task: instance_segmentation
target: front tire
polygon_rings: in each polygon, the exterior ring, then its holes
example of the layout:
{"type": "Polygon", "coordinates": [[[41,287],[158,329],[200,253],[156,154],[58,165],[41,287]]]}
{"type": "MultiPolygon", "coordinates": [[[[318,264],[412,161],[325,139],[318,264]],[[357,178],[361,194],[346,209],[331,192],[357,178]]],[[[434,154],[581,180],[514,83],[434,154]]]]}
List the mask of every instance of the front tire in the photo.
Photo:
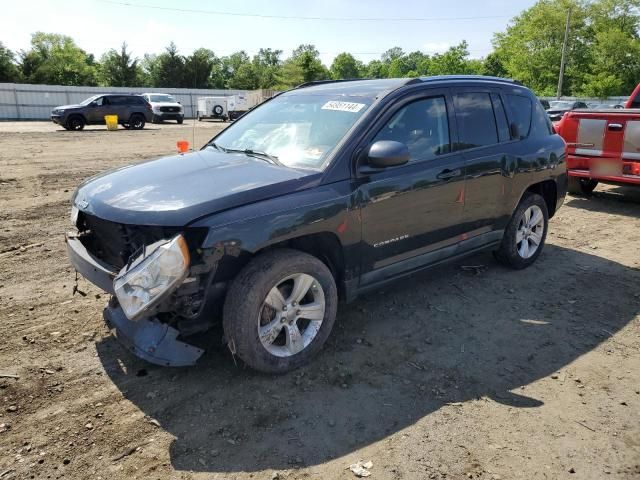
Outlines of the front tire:
{"type": "Polygon", "coordinates": [[[184,119],[181,117],[182,118],[177,118],[177,124],[183,124],[184,119]]]}
{"type": "Polygon", "coordinates": [[[527,192],[520,202],[513,214],[505,231],[500,247],[495,253],[496,259],[505,265],[515,269],[523,269],[533,264],[543,249],[548,229],[548,212],[545,200],[538,194],[527,192]]]}
{"type": "Polygon", "coordinates": [[[66,127],[69,130],[76,131],[80,131],[84,129],[86,123],[83,117],[82,117],[78,115],[74,115],[67,120],[66,127]]]}
{"type": "Polygon", "coordinates": [[[586,178],[581,178],[569,176],[568,189],[569,193],[576,195],[590,195],[598,184],[597,180],[586,178]]]}
{"type": "Polygon", "coordinates": [[[277,249],[257,256],[234,279],[227,294],[224,306],[223,319],[224,332],[230,349],[248,365],[257,370],[270,373],[283,373],[297,368],[308,362],[324,345],[334,324],[337,310],[337,290],[333,276],[325,264],[315,257],[297,250],[277,249]]]}

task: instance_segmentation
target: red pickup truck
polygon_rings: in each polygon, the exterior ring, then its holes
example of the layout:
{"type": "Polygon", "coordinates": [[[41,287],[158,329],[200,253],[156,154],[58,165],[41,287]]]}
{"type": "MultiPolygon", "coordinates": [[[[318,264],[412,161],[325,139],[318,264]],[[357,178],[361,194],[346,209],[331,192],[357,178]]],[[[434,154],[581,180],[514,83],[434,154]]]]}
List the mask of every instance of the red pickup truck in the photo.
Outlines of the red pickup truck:
{"type": "Polygon", "coordinates": [[[557,131],[567,143],[567,163],[569,178],[569,192],[579,194],[590,194],[599,182],[623,185],[640,185],[640,83],[627,102],[624,109],[598,110],[575,110],[566,113],[561,120],[554,125],[557,131]]]}

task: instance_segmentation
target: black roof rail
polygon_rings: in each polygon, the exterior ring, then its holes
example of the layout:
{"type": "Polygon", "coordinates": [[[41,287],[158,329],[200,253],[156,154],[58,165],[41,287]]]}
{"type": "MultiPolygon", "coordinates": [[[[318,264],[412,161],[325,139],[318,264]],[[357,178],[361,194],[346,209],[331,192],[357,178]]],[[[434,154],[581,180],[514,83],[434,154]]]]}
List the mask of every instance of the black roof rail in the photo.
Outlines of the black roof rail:
{"type": "Polygon", "coordinates": [[[303,88],[311,86],[335,83],[351,82],[356,81],[368,80],[369,79],[357,78],[351,78],[353,79],[324,80],[320,80],[305,82],[294,87],[294,89],[303,88]]]}
{"type": "Polygon", "coordinates": [[[426,82],[448,80],[483,80],[514,84],[519,85],[523,85],[521,82],[513,79],[506,78],[493,76],[473,75],[439,75],[437,76],[426,76],[418,77],[418,81],[426,82]]]}

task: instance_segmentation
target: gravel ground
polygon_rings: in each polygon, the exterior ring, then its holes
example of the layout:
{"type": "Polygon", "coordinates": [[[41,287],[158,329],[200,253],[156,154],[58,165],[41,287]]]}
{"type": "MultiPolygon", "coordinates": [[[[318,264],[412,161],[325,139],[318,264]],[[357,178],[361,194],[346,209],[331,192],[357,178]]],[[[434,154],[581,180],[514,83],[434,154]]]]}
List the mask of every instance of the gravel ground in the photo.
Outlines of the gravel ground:
{"type": "Polygon", "coordinates": [[[77,183],[99,171],[175,152],[175,141],[195,137],[198,147],[225,125],[218,123],[149,126],[146,130],[107,132],[102,126],[69,133],[45,122],[1,122],[0,127],[0,314],[3,338],[0,344],[0,374],[16,374],[19,378],[0,378],[0,479],[52,478],[133,479],[355,479],[348,467],[359,460],[372,461],[371,479],[638,479],[640,473],[640,190],[601,186],[591,198],[570,197],[551,223],[547,246],[535,266],[519,273],[500,267],[488,252],[405,279],[340,308],[335,328],[325,349],[311,365],[284,376],[267,376],[236,366],[221,344],[219,329],[198,339],[211,347],[195,368],[173,369],[152,366],[131,356],[107,331],[100,316],[107,297],[81,278],[78,286],[86,295],[72,295],[75,274],[66,259],[63,234],[69,227],[70,196],[77,183]]]}

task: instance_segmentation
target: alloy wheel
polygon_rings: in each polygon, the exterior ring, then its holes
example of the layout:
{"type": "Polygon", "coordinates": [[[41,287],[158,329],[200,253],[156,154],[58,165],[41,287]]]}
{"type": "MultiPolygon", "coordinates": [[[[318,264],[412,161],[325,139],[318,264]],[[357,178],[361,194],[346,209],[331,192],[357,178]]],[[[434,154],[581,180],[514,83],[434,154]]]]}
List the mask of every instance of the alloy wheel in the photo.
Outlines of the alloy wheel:
{"type": "Polygon", "coordinates": [[[319,281],[311,275],[303,273],[298,273],[286,277],[279,281],[268,293],[264,300],[258,316],[258,335],[263,346],[271,354],[278,357],[288,357],[299,353],[307,347],[316,337],[321,327],[325,313],[325,295],[319,281]]]}
{"type": "Polygon", "coordinates": [[[543,238],[544,230],[544,216],[542,210],[537,205],[533,205],[526,209],[519,223],[516,235],[516,248],[521,258],[526,259],[531,258],[537,251],[543,238]]]}

